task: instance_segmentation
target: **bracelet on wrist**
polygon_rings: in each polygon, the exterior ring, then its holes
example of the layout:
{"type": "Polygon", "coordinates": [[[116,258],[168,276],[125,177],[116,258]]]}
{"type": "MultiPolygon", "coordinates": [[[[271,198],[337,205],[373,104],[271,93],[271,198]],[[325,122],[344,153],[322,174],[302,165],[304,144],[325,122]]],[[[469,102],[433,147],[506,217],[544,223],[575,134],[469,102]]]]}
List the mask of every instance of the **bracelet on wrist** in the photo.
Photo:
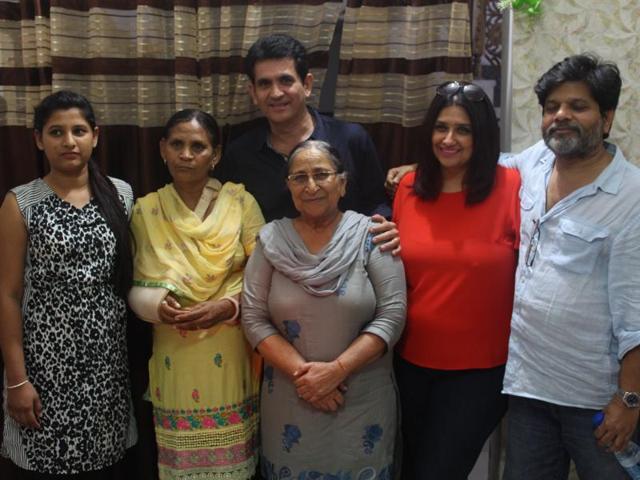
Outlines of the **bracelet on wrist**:
{"type": "Polygon", "coordinates": [[[233,304],[234,308],[234,312],[233,316],[228,319],[225,320],[225,322],[233,322],[238,319],[238,318],[240,314],[240,306],[238,301],[234,298],[229,296],[226,296],[221,298],[221,300],[227,300],[231,302],[233,304]]]}
{"type": "Polygon", "coordinates": [[[7,385],[7,390],[13,390],[21,387],[29,383],[29,379],[25,379],[25,380],[16,384],[12,385],[7,385]]]}

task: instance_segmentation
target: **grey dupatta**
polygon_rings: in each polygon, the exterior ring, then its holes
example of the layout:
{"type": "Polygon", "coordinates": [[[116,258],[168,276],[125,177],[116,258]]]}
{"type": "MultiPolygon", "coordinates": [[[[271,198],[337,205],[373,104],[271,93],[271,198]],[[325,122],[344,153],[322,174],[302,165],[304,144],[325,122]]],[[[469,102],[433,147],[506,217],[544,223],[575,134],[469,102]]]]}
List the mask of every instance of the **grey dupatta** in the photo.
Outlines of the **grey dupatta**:
{"type": "Polygon", "coordinates": [[[350,267],[364,248],[369,234],[370,218],[352,211],[346,211],[339,223],[329,243],[318,254],[311,254],[293,226],[292,220],[287,218],[273,221],[263,227],[258,236],[266,258],[276,270],[300,285],[308,293],[315,296],[328,296],[337,292],[346,280],[350,267]]]}

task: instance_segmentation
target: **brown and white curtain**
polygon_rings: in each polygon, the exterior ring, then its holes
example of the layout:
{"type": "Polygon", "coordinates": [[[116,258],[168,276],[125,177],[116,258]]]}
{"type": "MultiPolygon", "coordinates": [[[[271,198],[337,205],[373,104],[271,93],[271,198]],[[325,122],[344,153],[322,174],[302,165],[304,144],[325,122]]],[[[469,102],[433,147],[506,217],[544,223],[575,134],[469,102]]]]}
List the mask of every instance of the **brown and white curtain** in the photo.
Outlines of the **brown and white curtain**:
{"type": "Polygon", "coordinates": [[[242,58],[256,38],[271,33],[289,33],[303,42],[310,52],[310,65],[317,83],[311,103],[316,103],[326,70],[329,47],[342,6],[342,0],[249,1],[235,0],[111,0],[52,0],[48,1],[0,1],[0,195],[13,186],[42,174],[44,166],[38,161],[30,131],[34,106],[47,94],[60,89],[71,89],[83,94],[91,100],[102,128],[98,151],[98,159],[109,172],[130,182],[139,195],[155,189],[167,179],[156,152],[160,128],[175,110],[189,107],[200,108],[213,114],[221,125],[235,125],[257,116],[246,92],[246,79],[242,72],[242,58]]]}
{"type": "MultiPolygon", "coordinates": [[[[213,114],[229,136],[242,130],[257,114],[246,93],[246,79],[242,72],[242,58],[256,38],[271,33],[287,33],[303,41],[310,54],[310,64],[315,80],[311,104],[317,106],[327,70],[330,48],[339,19],[344,16],[344,27],[339,45],[340,53],[335,101],[335,115],[349,121],[362,122],[372,135],[386,166],[416,161],[422,148],[424,134],[419,127],[436,85],[447,79],[471,79],[472,67],[470,11],[474,0],[172,0],[0,0],[0,199],[12,187],[42,175],[47,170],[34,145],[32,133],[33,107],[46,95],[60,89],[71,89],[86,95],[94,105],[101,130],[96,156],[107,173],[130,182],[139,196],[151,192],[169,180],[157,148],[163,123],[178,109],[195,106],[213,114]]],[[[155,478],[151,421],[147,402],[135,401],[140,429],[140,443],[125,463],[122,478],[150,479],[155,478]]],[[[136,400],[140,400],[146,384],[146,357],[149,351],[149,336],[142,332],[142,322],[130,323],[132,386],[136,400]]],[[[9,478],[5,464],[0,459],[0,477],[9,478]]]]}
{"type": "Polygon", "coordinates": [[[420,0],[347,0],[340,55],[340,66],[337,84],[335,110],[337,117],[364,124],[372,134],[380,152],[382,161],[388,167],[399,164],[416,162],[420,153],[423,134],[420,127],[438,84],[448,80],[471,80],[473,76],[471,34],[472,1],[420,0]]]}
{"type": "MultiPolygon", "coordinates": [[[[222,125],[239,125],[257,115],[246,93],[246,80],[242,72],[242,59],[250,46],[258,37],[271,33],[288,33],[301,40],[309,49],[311,69],[316,79],[312,104],[316,104],[326,71],[329,47],[342,6],[342,0],[249,1],[245,0],[52,0],[0,1],[0,200],[10,188],[45,174],[46,168],[35,147],[32,134],[33,107],[45,96],[59,89],[71,89],[86,95],[94,106],[100,128],[100,137],[96,155],[104,170],[131,183],[138,196],[154,190],[169,180],[157,150],[163,124],[178,108],[197,107],[212,113],[222,125]]],[[[143,322],[129,322],[130,359],[134,405],[139,426],[139,441],[113,478],[156,479],[153,430],[149,403],[142,400],[147,381],[146,361],[150,352],[150,334],[143,322]]],[[[0,478],[12,478],[7,461],[0,458],[0,478]]]]}

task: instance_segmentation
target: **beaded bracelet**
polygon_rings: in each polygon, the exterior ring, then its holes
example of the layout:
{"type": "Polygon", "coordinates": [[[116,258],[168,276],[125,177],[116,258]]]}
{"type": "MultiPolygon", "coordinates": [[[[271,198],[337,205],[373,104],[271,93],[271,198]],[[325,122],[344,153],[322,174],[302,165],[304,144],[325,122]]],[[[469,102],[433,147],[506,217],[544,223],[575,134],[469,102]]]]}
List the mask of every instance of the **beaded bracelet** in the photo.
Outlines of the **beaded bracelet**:
{"type": "Polygon", "coordinates": [[[19,383],[14,385],[10,385],[6,387],[8,389],[6,390],[11,390],[16,389],[28,383],[29,383],[29,379],[25,379],[25,380],[19,383]]]}

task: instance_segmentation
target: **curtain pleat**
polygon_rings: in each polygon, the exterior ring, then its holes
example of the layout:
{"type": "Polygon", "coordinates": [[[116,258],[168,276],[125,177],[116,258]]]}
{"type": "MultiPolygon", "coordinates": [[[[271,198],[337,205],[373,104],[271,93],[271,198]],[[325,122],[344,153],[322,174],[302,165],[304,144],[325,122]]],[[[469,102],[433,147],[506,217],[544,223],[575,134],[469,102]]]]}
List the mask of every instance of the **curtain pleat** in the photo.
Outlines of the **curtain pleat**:
{"type": "Polygon", "coordinates": [[[137,194],[144,194],[161,186],[168,179],[159,160],[158,144],[160,128],[174,111],[184,108],[200,108],[214,115],[221,126],[242,125],[260,115],[247,96],[247,79],[243,73],[242,60],[248,49],[259,37],[272,33],[288,33],[302,41],[309,50],[311,70],[315,78],[315,88],[309,103],[317,105],[327,66],[329,46],[343,5],[341,0],[250,1],[230,0],[209,1],[113,0],[59,0],[55,1],[0,1],[0,138],[9,140],[0,147],[0,194],[43,173],[38,165],[30,134],[15,134],[21,129],[30,130],[34,106],[47,94],[62,89],[75,90],[91,100],[102,131],[96,155],[107,172],[130,182],[137,194]]]}
{"type": "MultiPolygon", "coordinates": [[[[32,128],[33,109],[44,96],[61,89],[72,89],[87,96],[94,106],[101,132],[95,156],[104,171],[129,182],[138,196],[158,188],[170,180],[159,154],[158,143],[164,123],[176,110],[189,107],[200,108],[214,115],[227,134],[247,129],[259,114],[249,100],[242,60],[251,44],[260,37],[272,33],[288,33],[302,41],[310,52],[310,67],[315,79],[315,87],[310,103],[316,106],[326,72],[329,48],[342,7],[342,0],[249,1],[231,0],[210,1],[202,0],[92,0],[0,1],[0,194],[2,198],[9,189],[46,173],[47,168],[34,144],[32,128]]],[[[150,337],[148,325],[136,320],[130,323],[129,333],[132,386],[140,441],[129,453],[113,479],[157,479],[155,449],[150,404],[142,400],[147,381],[147,360],[150,353],[150,337]]],[[[0,478],[13,478],[12,470],[7,460],[0,459],[0,478]]]]}
{"type": "MultiPolygon", "coordinates": [[[[417,161],[425,133],[420,125],[436,85],[448,79],[472,79],[471,0],[460,1],[440,0],[348,0],[345,7],[343,0],[172,0],[24,0],[0,1],[0,197],[9,189],[46,173],[47,168],[33,142],[32,121],[34,107],[44,96],[61,89],[72,89],[87,96],[94,106],[101,132],[95,155],[104,172],[131,182],[137,195],[143,195],[170,181],[159,156],[158,144],[163,124],[176,110],[191,107],[204,109],[216,117],[228,138],[248,129],[259,115],[247,96],[247,79],[243,74],[242,59],[255,40],[269,33],[287,33],[299,39],[308,49],[311,70],[315,79],[310,104],[317,107],[329,60],[329,50],[339,18],[344,14],[334,114],[346,120],[363,123],[373,136],[385,166],[417,161]]],[[[139,445],[125,463],[119,478],[155,479],[154,447],[149,405],[140,400],[146,384],[146,361],[150,350],[147,325],[133,321],[130,347],[133,390],[141,433],[139,445]]],[[[10,478],[5,461],[0,461],[0,478],[10,478]]]]}
{"type": "Polygon", "coordinates": [[[438,84],[448,80],[471,80],[473,71],[471,40],[471,1],[413,0],[409,1],[379,0],[348,0],[344,20],[336,95],[335,114],[339,118],[364,124],[373,137],[385,167],[417,161],[420,149],[421,124],[438,84]]]}

